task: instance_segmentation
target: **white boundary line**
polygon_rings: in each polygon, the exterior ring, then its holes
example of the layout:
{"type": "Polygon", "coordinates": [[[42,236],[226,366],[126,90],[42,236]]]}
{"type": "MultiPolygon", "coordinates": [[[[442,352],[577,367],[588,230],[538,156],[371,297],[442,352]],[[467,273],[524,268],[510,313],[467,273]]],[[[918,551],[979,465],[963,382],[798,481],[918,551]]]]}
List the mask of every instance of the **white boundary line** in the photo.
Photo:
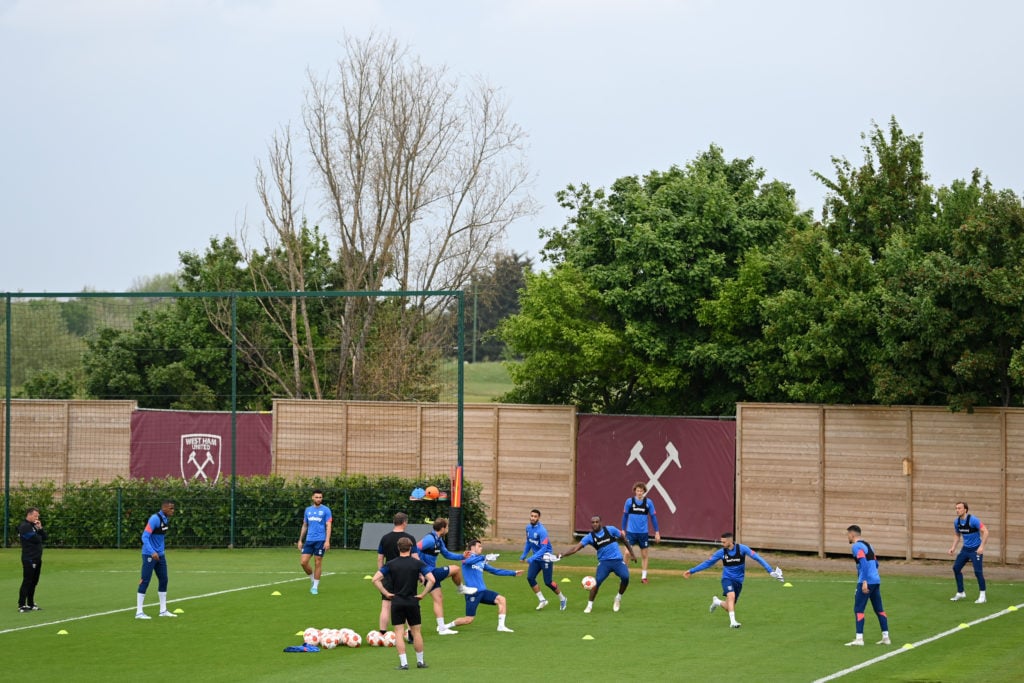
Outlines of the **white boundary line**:
{"type": "Polygon", "coordinates": [[[837,679],[848,674],[885,660],[908,652],[917,647],[956,633],[968,627],[1024,609],[1024,603],[1022,603],[970,622],[956,627],[930,637],[902,647],[875,658],[866,661],[822,678],[817,679],[812,683],[823,683],[837,679]]]}
{"type": "MultiPolygon", "coordinates": [[[[253,589],[269,587],[299,581],[309,581],[307,576],[302,577],[222,590],[204,594],[173,599],[166,601],[168,605],[176,603],[205,598],[253,589]]],[[[0,635],[15,632],[38,628],[120,613],[135,611],[137,607],[130,607],[68,618],[52,621],[0,630],[0,635]]],[[[329,576],[333,574],[326,572],[321,576],[329,576]]],[[[151,607],[155,603],[150,603],[151,607]]]]}

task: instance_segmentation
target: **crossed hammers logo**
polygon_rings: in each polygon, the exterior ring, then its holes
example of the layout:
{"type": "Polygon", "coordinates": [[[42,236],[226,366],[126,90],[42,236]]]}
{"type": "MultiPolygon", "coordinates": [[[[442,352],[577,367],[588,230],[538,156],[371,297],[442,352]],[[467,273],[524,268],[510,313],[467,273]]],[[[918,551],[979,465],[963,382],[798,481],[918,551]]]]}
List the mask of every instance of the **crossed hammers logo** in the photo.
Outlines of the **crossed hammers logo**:
{"type": "Polygon", "coordinates": [[[674,464],[681,469],[681,465],[677,449],[672,442],[668,442],[665,447],[667,456],[656,472],[652,471],[642,455],[643,445],[642,441],[637,441],[632,448],[626,466],[637,460],[648,477],[647,488],[652,489],[657,489],[672,513],[676,512],[676,505],[660,482],[660,478],[670,464],[674,464]]]}
{"type": "Polygon", "coordinates": [[[214,434],[182,434],[181,439],[181,449],[180,462],[182,478],[187,482],[201,479],[206,482],[215,481],[219,478],[220,470],[220,457],[222,442],[221,436],[214,434]]]}
{"type": "Polygon", "coordinates": [[[196,467],[196,471],[191,478],[194,480],[201,476],[204,480],[208,480],[208,477],[205,472],[205,467],[214,461],[213,455],[206,451],[206,457],[202,464],[199,464],[195,451],[192,451],[188,458],[188,462],[196,467]]]}

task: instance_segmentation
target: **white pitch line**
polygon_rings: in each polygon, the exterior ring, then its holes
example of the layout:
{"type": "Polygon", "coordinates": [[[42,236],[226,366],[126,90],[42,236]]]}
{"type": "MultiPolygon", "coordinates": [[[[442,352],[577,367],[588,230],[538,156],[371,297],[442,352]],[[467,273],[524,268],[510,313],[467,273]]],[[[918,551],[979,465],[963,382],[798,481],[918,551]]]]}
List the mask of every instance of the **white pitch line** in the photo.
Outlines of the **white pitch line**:
{"type": "MultiPolygon", "coordinates": [[[[41,623],[0,630],[0,635],[15,632],[60,624],[136,610],[136,606],[85,615],[41,623]]],[[[299,581],[308,581],[308,577],[302,577],[217,591],[210,593],[167,600],[168,605],[176,603],[205,598],[253,589],[262,588],[299,581]]],[[[322,576],[329,576],[335,573],[326,571],[322,576]]],[[[159,603],[150,603],[151,607],[159,603]]]]}
{"type": "MultiPolygon", "coordinates": [[[[962,631],[965,627],[959,626],[911,644],[911,648],[902,647],[880,656],[816,680],[812,683],[823,683],[837,679],[848,674],[885,660],[911,651],[917,647],[956,633],[962,631]]],[[[1024,603],[1011,607],[967,623],[968,627],[1024,609],[1024,603]]]]}

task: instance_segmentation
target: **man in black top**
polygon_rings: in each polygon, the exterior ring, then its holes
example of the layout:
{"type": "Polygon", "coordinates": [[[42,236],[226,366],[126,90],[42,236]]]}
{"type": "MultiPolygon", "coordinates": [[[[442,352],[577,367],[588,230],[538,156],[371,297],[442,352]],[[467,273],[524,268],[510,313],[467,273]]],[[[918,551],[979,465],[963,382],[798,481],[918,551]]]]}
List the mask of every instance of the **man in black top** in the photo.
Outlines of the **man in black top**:
{"type": "Polygon", "coordinates": [[[430,592],[435,580],[427,565],[412,555],[413,541],[402,536],[395,543],[400,555],[389,561],[375,573],[372,580],[377,589],[391,606],[391,616],[395,631],[400,662],[398,669],[403,670],[409,669],[404,636],[405,624],[409,625],[417,661],[417,668],[428,668],[424,660],[421,621],[420,601],[430,592]],[[422,577],[424,584],[423,592],[416,593],[422,577]],[[384,586],[386,577],[389,585],[384,586]]]}
{"type": "Polygon", "coordinates": [[[24,613],[41,609],[35,602],[35,591],[41,572],[43,545],[46,538],[46,533],[39,518],[39,509],[32,507],[26,511],[24,520],[19,524],[18,531],[22,549],[23,579],[19,594],[19,611],[24,613]]]}
{"type": "MultiPolygon", "coordinates": [[[[397,544],[400,538],[408,538],[415,548],[416,538],[405,531],[408,521],[408,514],[401,512],[394,515],[393,521],[394,527],[392,531],[384,535],[379,542],[377,562],[379,570],[388,562],[401,555],[397,544]]],[[[379,620],[379,629],[382,633],[386,631],[391,619],[391,603],[385,594],[382,600],[381,610],[379,620]]],[[[418,553],[413,552],[411,556],[418,560],[420,559],[418,553]]],[[[385,587],[390,589],[390,584],[386,580],[385,587]]]]}

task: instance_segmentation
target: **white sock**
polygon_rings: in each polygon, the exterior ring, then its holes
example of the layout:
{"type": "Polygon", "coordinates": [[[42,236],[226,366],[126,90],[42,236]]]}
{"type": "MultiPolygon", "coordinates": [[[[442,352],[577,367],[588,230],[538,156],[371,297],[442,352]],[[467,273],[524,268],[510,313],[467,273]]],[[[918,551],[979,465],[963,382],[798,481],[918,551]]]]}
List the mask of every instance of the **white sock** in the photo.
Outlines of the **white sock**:
{"type": "Polygon", "coordinates": [[[320,579],[313,579],[312,582],[312,587],[314,588],[318,588],[319,580],[320,579]]]}
{"type": "Polygon", "coordinates": [[[407,654],[400,654],[399,657],[400,661],[400,665],[404,666],[408,666],[407,654]]]}
{"type": "Polygon", "coordinates": [[[501,613],[498,617],[498,626],[502,628],[505,624],[506,615],[501,613]]]}
{"type": "Polygon", "coordinates": [[[889,636],[889,632],[887,631],[883,631],[882,633],[882,637],[884,638],[888,638],[889,636]]]}
{"type": "Polygon", "coordinates": [[[143,607],[145,598],[145,594],[141,593],[136,593],[137,599],[137,613],[143,612],[143,607]]]}
{"type": "Polygon", "coordinates": [[[588,608],[591,608],[591,610],[593,606],[593,602],[592,600],[588,600],[588,608]]]}
{"type": "Polygon", "coordinates": [[[167,599],[167,592],[158,592],[159,601],[160,605],[160,612],[164,612],[167,611],[166,603],[167,599]]]}
{"type": "Polygon", "coordinates": [[[616,594],[615,598],[615,602],[621,602],[622,596],[621,592],[620,594],[616,594]]]}
{"type": "Polygon", "coordinates": [[[416,652],[416,658],[418,663],[423,663],[424,661],[424,654],[421,650],[421,652],[416,652]]]}
{"type": "Polygon", "coordinates": [[[445,622],[443,617],[438,617],[437,619],[436,617],[437,627],[439,629],[444,629],[446,626],[445,622]]]}
{"type": "Polygon", "coordinates": [[[863,639],[863,634],[856,634],[855,637],[855,641],[862,641],[863,639]]]}
{"type": "Polygon", "coordinates": [[[719,605],[723,604],[721,600],[716,596],[713,596],[713,602],[715,605],[719,605]]]}
{"type": "Polygon", "coordinates": [[[541,602],[545,601],[545,599],[542,592],[540,591],[539,591],[535,594],[539,602],[541,602]]]}
{"type": "Polygon", "coordinates": [[[979,598],[981,599],[985,599],[986,597],[986,591],[982,590],[981,592],[980,590],[979,598]]]}
{"type": "Polygon", "coordinates": [[[642,579],[646,579],[647,577],[647,570],[642,570],[642,579]]]}
{"type": "Polygon", "coordinates": [[[734,610],[733,612],[728,612],[731,624],[735,624],[739,622],[737,621],[734,610]]]}

